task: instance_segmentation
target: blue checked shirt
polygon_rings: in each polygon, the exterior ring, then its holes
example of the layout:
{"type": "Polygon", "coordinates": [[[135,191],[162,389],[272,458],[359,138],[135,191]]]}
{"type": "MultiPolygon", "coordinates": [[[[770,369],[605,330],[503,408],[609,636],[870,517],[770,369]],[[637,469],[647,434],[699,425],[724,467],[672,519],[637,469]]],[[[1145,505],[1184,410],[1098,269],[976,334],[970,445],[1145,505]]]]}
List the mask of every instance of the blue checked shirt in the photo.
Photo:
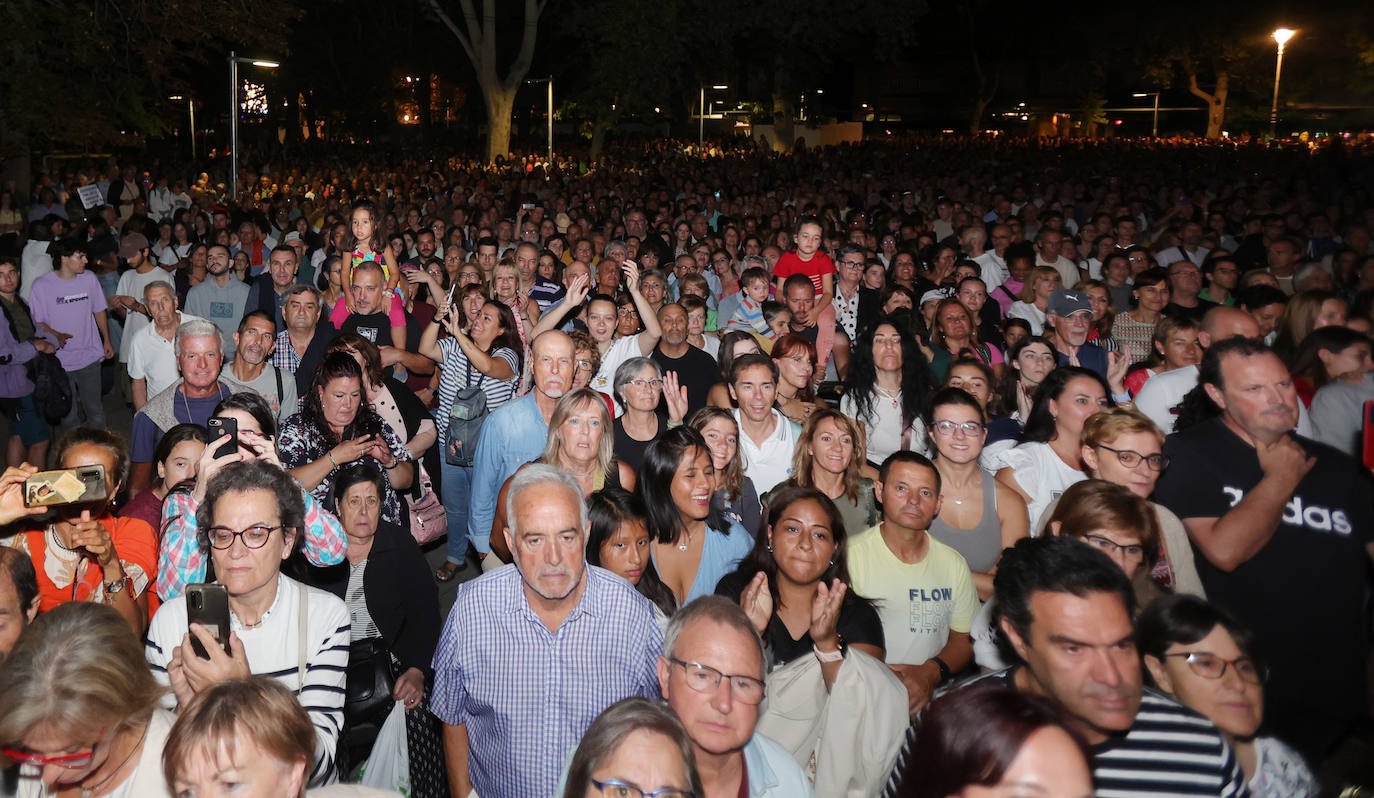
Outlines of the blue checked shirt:
{"type": "Polygon", "coordinates": [[[432,662],[436,674],[430,710],[448,725],[466,724],[469,741],[469,777],[476,792],[484,798],[546,798],[553,794],[564,765],[591,721],[610,704],[629,696],[659,697],[656,663],[664,641],[650,602],[623,580],[596,566],[586,566],[586,588],[576,607],[556,632],[550,632],[528,605],[519,571],[512,564],[461,585],[432,662]]]}
{"type": "Polygon", "coordinates": [[[277,335],[275,349],[271,359],[271,365],[286,373],[294,374],[299,369],[300,358],[290,340],[288,330],[282,330],[277,335]]]}

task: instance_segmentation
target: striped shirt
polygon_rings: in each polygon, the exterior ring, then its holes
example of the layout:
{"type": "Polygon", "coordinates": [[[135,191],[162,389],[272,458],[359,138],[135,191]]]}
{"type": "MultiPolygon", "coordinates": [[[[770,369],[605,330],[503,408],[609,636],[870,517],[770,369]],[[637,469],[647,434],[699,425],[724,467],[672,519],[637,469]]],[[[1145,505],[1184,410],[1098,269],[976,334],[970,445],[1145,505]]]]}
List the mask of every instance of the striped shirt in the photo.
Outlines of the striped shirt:
{"type": "MultiPolygon", "coordinates": [[[[310,777],[311,787],[335,781],[334,754],[343,720],[343,709],[350,642],[350,617],[344,602],[327,591],[305,586],[279,573],[275,599],[258,626],[247,630],[231,612],[231,627],[242,643],[251,673],[271,677],[293,692],[316,728],[315,758],[310,777]],[[307,629],[304,636],[307,649],[304,682],[299,677],[301,631],[298,627],[300,591],[309,591],[307,629]]],[[[164,686],[170,685],[167,669],[174,648],[180,646],[189,629],[185,595],[166,601],[152,619],[145,641],[145,655],[155,679],[164,686]]],[[[164,696],[163,706],[175,710],[176,696],[170,692],[164,696]]]]}
{"type": "Polygon", "coordinates": [[[469,745],[469,777],[476,792],[485,798],[546,798],[554,792],[563,766],[593,719],[610,704],[629,696],[659,697],[656,663],[664,640],[651,603],[625,581],[598,567],[585,566],[586,587],[577,605],[556,632],[551,632],[529,606],[518,567],[507,565],[460,586],[433,660],[435,680],[430,710],[447,725],[467,725],[469,745]]]}
{"type": "Polygon", "coordinates": [[[458,391],[470,387],[480,387],[486,395],[488,411],[495,410],[513,398],[518,385],[521,371],[518,354],[508,347],[499,348],[491,355],[507,362],[515,376],[509,380],[500,380],[484,375],[472,365],[455,338],[445,338],[438,341],[437,345],[443,354],[442,371],[438,394],[438,405],[435,414],[435,421],[440,437],[446,434],[450,410],[458,391]]]}
{"type": "MultiPolygon", "coordinates": [[[[1232,750],[1213,723],[1204,716],[1151,688],[1144,688],[1140,707],[1130,730],[1091,747],[1095,798],[1240,798],[1248,795],[1243,774],[1232,750]]],[[[917,726],[911,726],[908,731],[883,797],[893,798],[907,765],[917,726]]],[[[994,680],[1013,688],[1016,666],[960,682],[959,687],[985,680],[994,680]]]]}

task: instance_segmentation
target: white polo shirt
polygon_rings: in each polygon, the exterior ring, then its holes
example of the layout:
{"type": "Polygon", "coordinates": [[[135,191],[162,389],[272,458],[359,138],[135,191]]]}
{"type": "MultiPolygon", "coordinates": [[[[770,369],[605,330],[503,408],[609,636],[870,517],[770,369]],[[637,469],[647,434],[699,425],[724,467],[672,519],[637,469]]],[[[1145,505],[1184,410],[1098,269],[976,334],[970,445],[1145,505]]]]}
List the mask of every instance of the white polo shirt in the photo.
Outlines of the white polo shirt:
{"type": "Polygon", "coordinates": [[[762,495],[789,477],[792,472],[792,459],[798,436],[798,432],[791,421],[775,409],[771,411],[775,421],[774,431],[760,445],[756,445],[753,439],[744,432],[739,409],[732,411],[740,427],[739,446],[746,475],[750,478],[758,494],[762,495]]]}
{"type": "MultiPolygon", "coordinates": [[[[177,381],[180,376],[175,355],[174,341],[166,339],[157,333],[155,326],[149,321],[129,339],[129,355],[128,370],[131,379],[145,379],[147,396],[152,397],[177,381]]],[[[181,323],[202,319],[189,313],[180,312],[181,323]]]]}

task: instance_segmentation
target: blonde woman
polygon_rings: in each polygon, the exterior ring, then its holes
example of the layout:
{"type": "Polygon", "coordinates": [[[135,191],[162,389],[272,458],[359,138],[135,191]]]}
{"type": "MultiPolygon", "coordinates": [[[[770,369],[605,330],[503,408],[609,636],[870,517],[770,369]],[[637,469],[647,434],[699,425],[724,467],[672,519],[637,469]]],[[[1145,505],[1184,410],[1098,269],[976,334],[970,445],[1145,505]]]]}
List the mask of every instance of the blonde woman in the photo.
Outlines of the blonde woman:
{"type": "Polygon", "coordinates": [[[792,486],[815,489],[826,495],[836,506],[848,532],[855,535],[880,521],[875,495],[873,480],[861,474],[867,444],[864,428],[851,418],[827,407],[812,414],[803,427],[793,454],[792,477],[771,492],[765,503],[783,487],[792,486]]]}
{"type": "Polygon", "coordinates": [[[1058,271],[1048,266],[1035,266],[1027,279],[1017,301],[1013,303],[1007,313],[1008,317],[1025,319],[1031,327],[1033,335],[1042,335],[1044,331],[1049,297],[1057,290],[1063,287],[1062,278],[1058,271]]]}

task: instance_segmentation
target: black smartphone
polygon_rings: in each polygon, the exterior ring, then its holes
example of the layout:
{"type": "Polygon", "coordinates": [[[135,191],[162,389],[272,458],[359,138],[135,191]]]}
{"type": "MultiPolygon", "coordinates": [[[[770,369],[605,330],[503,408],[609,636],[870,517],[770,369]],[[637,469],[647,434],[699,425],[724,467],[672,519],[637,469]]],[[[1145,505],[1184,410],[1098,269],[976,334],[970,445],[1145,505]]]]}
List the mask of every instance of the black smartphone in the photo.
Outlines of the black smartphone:
{"type": "Polygon", "coordinates": [[[216,458],[222,457],[237,451],[238,445],[237,419],[230,417],[210,417],[207,422],[207,428],[213,441],[226,434],[231,436],[231,440],[222,445],[215,453],[216,458]]]}
{"type": "Polygon", "coordinates": [[[104,466],[98,464],[39,472],[26,479],[22,486],[25,507],[49,507],[102,501],[106,498],[108,489],[104,466]]]}
{"type": "MultiPolygon", "coordinates": [[[[230,618],[227,588],[223,585],[211,583],[193,583],[186,586],[186,599],[188,619],[188,629],[190,623],[197,623],[205,627],[221,646],[227,655],[231,655],[229,638],[230,630],[230,618]]],[[[209,654],[197,637],[192,634],[191,643],[195,654],[202,659],[209,659],[209,654]]]]}

